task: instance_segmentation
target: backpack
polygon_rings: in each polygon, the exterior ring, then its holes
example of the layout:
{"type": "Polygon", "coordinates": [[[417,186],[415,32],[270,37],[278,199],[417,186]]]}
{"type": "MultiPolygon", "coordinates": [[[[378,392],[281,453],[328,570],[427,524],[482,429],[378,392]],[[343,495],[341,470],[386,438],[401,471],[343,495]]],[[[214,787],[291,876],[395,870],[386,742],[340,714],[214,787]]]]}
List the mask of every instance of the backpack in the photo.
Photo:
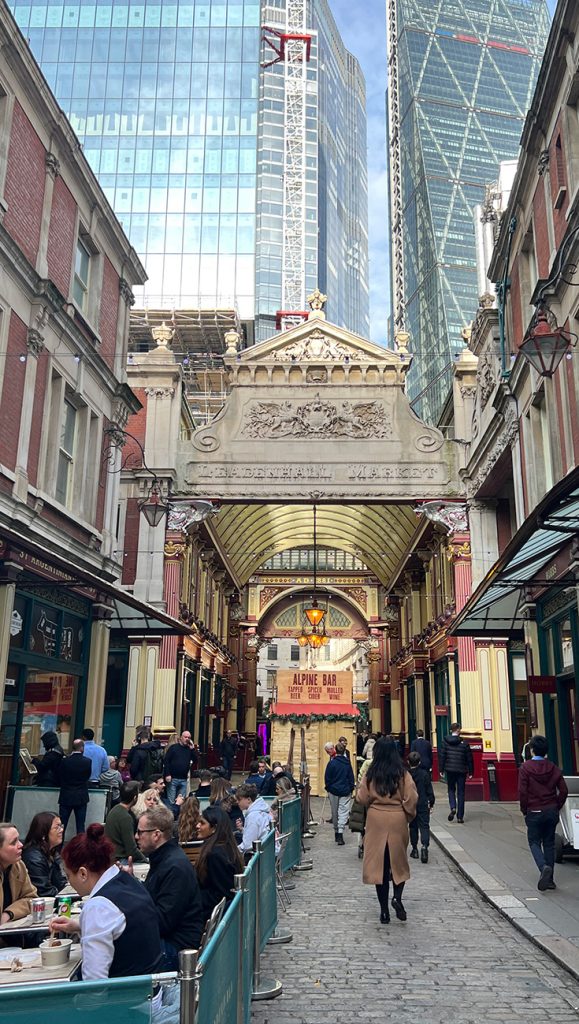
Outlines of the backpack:
{"type": "Polygon", "coordinates": [[[147,750],[143,775],[143,779],[145,786],[147,786],[152,775],[156,775],[163,774],[163,753],[160,747],[147,750]]]}

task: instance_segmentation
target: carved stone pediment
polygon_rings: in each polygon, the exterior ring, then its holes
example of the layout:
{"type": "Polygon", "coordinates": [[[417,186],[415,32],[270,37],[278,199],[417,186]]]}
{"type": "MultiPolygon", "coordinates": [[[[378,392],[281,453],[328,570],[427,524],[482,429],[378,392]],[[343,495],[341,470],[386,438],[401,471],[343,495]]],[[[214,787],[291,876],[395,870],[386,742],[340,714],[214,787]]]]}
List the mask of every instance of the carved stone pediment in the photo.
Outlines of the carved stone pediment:
{"type": "Polygon", "coordinates": [[[292,362],[299,361],[320,362],[318,361],[348,362],[352,359],[361,362],[368,362],[371,358],[369,354],[360,350],[355,350],[328,336],[320,330],[315,330],[308,336],[276,351],[272,357],[277,361],[292,362]]]}
{"type": "Polygon", "coordinates": [[[308,437],[328,438],[333,437],[365,438],[389,438],[392,433],[392,425],[386,408],[379,401],[359,402],[344,401],[335,403],[320,398],[319,394],[312,400],[301,404],[290,401],[274,402],[255,402],[251,404],[245,415],[241,430],[242,436],[255,438],[308,437]]]}

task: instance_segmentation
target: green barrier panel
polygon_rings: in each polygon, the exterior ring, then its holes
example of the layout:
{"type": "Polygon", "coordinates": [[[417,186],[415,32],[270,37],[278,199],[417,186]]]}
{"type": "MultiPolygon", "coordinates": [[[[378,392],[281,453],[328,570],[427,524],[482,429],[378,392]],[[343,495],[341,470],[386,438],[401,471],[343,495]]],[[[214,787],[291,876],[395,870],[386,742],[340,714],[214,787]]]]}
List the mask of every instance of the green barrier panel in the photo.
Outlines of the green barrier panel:
{"type": "MultiPolygon", "coordinates": [[[[247,886],[244,898],[243,923],[243,951],[242,956],[243,1000],[244,1018],[245,1024],[249,1024],[251,1013],[252,979],[253,973],[256,916],[257,904],[258,857],[256,853],[251,859],[244,872],[247,886]]],[[[260,870],[263,864],[260,862],[260,870]]]]}
{"type": "Polygon", "coordinates": [[[0,991],[0,1019],[15,1024],[29,1024],[46,1019],[47,1015],[55,1017],[59,1024],[118,1024],[151,1024],[151,1014],[152,980],[150,976],[133,978],[124,978],[96,981],[25,985],[1,986],[0,991]]]}
{"type": "Polygon", "coordinates": [[[300,863],[301,855],[301,801],[298,797],[287,801],[280,801],[280,832],[285,833],[289,832],[290,836],[285,849],[282,861],[282,867],[284,872],[300,863]]]}
{"type": "MultiPolygon", "coordinates": [[[[217,1021],[221,1024],[237,1024],[238,969],[240,950],[241,893],[237,893],[212,938],[199,959],[199,966],[203,969],[199,987],[199,1000],[196,1024],[213,1024],[217,1021]]],[[[248,986],[251,987],[251,975],[248,980],[248,986]]]]}
{"type": "Polygon", "coordinates": [[[263,951],[269,939],[276,929],[278,920],[277,893],[275,875],[275,834],[273,829],[262,842],[259,871],[260,877],[260,934],[259,938],[260,944],[260,951],[263,951]]]}

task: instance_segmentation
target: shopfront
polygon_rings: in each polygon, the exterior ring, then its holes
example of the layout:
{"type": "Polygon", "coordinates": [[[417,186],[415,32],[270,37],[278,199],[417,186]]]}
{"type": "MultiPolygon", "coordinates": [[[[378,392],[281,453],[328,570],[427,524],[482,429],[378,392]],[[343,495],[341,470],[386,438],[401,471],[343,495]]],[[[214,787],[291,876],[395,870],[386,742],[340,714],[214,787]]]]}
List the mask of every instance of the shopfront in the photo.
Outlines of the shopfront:
{"type": "Polygon", "coordinates": [[[576,588],[572,587],[548,596],[538,604],[537,614],[542,675],[550,682],[548,689],[552,692],[543,692],[540,697],[543,703],[546,733],[552,755],[565,774],[578,775],[579,767],[579,686],[576,675],[576,668],[579,664],[579,641],[576,588]]]}
{"type": "Polygon", "coordinates": [[[34,756],[42,751],[41,736],[48,731],[55,732],[64,751],[69,752],[73,740],[82,727],[85,709],[88,648],[90,638],[91,602],[81,596],[66,590],[48,586],[35,586],[21,582],[16,593],[10,627],[10,644],[0,731],[0,785],[26,780],[27,772],[19,755],[22,749],[27,750],[34,756]]]}

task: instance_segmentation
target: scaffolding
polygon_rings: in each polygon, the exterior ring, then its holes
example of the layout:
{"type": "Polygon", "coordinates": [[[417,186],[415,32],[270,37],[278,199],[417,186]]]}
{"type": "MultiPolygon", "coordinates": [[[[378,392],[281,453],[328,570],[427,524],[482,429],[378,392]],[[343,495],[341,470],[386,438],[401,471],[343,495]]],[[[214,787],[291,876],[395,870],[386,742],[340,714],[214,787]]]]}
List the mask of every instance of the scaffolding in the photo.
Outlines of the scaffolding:
{"type": "Polygon", "coordinates": [[[306,0],[286,0],[286,20],[285,29],[264,25],[262,29],[262,41],[275,55],[261,64],[264,69],[281,62],[284,67],[284,125],[282,306],[276,317],[276,326],[285,330],[306,316],[306,247],[305,230],[306,208],[306,113],[307,67],[311,54],[312,36],[306,32],[306,0]]]}
{"type": "Polygon", "coordinates": [[[192,310],[178,309],[133,309],[130,314],[129,363],[134,365],[138,360],[138,352],[146,352],[155,347],[152,331],[164,323],[173,330],[171,349],[182,368],[185,395],[196,427],[204,425],[214,418],[223,406],[228,393],[227,379],[223,356],[226,347],[224,337],[229,330],[236,330],[242,337],[242,327],[236,310],[232,303],[230,307],[192,310]]]}
{"type": "Polygon", "coordinates": [[[388,61],[388,126],[390,185],[390,201],[392,248],[393,317],[395,331],[404,331],[405,325],[404,265],[401,154],[399,92],[397,5],[398,0],[387,0],[387,39],[388,61]]]}

